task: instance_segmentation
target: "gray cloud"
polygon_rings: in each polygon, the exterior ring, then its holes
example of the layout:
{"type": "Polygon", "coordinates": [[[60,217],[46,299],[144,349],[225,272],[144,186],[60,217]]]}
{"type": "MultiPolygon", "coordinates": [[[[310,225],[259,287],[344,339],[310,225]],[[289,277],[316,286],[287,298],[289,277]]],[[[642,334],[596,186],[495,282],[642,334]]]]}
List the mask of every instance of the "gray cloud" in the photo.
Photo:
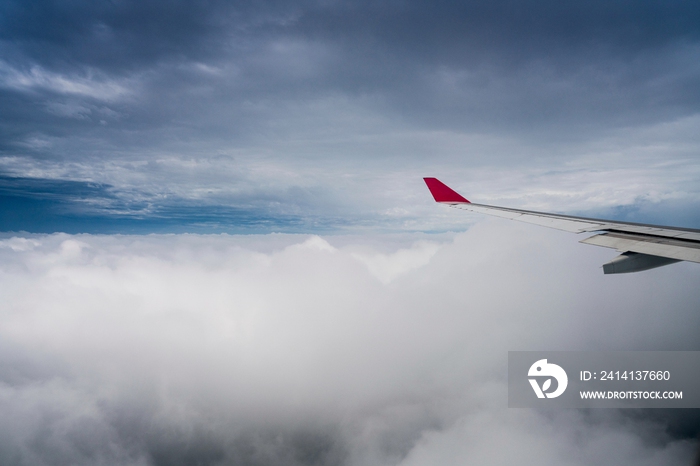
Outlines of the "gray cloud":
{"type": "MultiPolygon", "coordinates": [[[[449,172],[464,180],[477,168],[513,177],[524,170],[540,170],[540,179],[561,188],[568,180],[544,175],[550,167],[565,168],[592,160],[597,171],[610,170],[610,156],[633,172],[648,165],[648,160],[687,160],[696,158],[699,145],[693,132],[698,110],[698,9],[692,2],[627,4],[621,1],[578,4],[491,2],[266,2],[149,2],[47,3],[6,2],[0,13],[0,134],[1,166],[5,175],[110,184],[124,205],[166,199],[207,208],[218,205],[235,210],[248,208],[246,199],[269,195],[279,207],[257,207],[261,216],[275,216],[280,211],[299,213],[309,225],[318,215],[393,229],[418,222],[413,214],[386,223],[381,216],[413,193],[405,187],[391,205],[382,201],[395,174],[417,177],[449,172]],[[307,200],[309,192],[323,193],[326,204],[307,200]]],[[[673,167],[653,172],[665,191],[675,190],[673,167]]],[[[687,187],[685,202],[697,206],[696,191],[687,187]]],[[[631,199],[647,194],[639,185],[631,199]]]]}
{"type": "MultiPolygon", "coordinates": [[[[237,123],[255,116],[240,107],[248,102],[256,106],[270,102],[297,102],[341,93],[354,98],[369,94],[379,111],[432,127],[484,131],[503,128],[535,130],[568,121],[580,131],[602,119],[616,126],[694,114],[698,105],[697,85],[697,8],[689,3],[630,5],[606,2],[595,5],[555,5],[550,2],[520,5],[507,2],[422,4],[418,2],[354,3],[236,4],[146,3],[60,4],[46,2],[32,8],[14,3],[5,8],[5,47],[15,59],[9,64],[20,74],[39,69],[77,79],[96,72],[113,79],[134,78],[148,89],[127,108],[138,126],[164,124],[186,127],[205,117],[207,128],[200,128],[200,137],[236,131],[237,123]],[[223,115],[228,118],[219,133],[216,123],[223,115]],[[201,106],[205,115],[195,115],[201,106]]],[[[259,127],[270,116],[269,109],[255,125],[259,127]]]]}

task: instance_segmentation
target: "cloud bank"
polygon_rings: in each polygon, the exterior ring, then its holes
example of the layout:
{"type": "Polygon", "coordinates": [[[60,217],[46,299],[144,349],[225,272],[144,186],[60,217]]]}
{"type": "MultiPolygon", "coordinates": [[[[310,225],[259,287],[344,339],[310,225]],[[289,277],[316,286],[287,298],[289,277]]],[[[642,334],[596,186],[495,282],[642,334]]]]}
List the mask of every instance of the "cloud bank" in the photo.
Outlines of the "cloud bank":
{"type": "Polygon", "coordinates": [[[690,464],[696,449],[697,418],[692,411],[662,412],[602,410],[542,412],[507,408],[506,372],[507,350],[698,350],[698,267],[684,263],[629,276],[604,277],[599,268],[611,252],[575,243],[570,235],[502,221],[480,223],[464,233],[444,235],[354,236],[267,235],[261,236],[150,235],[146,236],[28,235],[0,240],[0,463],[16,465],[243,465],[361,465],[488,464],[587,465],[610,463],[622,465],[690,464]]]}

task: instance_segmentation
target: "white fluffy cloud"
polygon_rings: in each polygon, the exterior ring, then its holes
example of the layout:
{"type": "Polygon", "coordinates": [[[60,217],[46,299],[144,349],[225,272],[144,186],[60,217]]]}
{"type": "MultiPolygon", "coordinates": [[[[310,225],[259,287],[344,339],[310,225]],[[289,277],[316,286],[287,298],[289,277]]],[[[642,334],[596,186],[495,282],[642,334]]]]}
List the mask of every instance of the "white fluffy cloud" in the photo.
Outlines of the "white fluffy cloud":
{"type": "Polygon", "coordinates": [[[328,237],[293,235],[241,236],[127,236],[51,235],[0,240],[0,464],[98,464],[347,464],[351,465],[496,464],[684,464],[693,456],[694,442],[670,436],[659,423],[641,416],[637,423],[618,411],[544,413],[506,408],[506,363],[508,350],[697,349],[699,267],[686,263],[628,276],[604,276],[598,267],[615,253],[577,243],[573,235],[498,220],[480,223],[466,232],[448,236],[405,235],[400,244],[368,236],[328,237]]]}

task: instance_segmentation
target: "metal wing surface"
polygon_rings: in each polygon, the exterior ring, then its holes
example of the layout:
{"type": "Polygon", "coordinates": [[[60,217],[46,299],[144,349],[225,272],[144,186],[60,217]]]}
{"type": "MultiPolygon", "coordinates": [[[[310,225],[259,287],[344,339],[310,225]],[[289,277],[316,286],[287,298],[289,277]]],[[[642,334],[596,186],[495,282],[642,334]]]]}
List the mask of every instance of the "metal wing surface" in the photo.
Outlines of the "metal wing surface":
{"type": "Polygon", "coordinates": [[[700,230],[580,217],[532,211],[472,203],[435,178],[424,179],[436,202],[456,208],[539,225],[575,233],[599,233],[580,241],[586,244],[614,248],[622,254],[603,266],[605,274],[642,271],[680,261],[700,262],[700,230]]]}

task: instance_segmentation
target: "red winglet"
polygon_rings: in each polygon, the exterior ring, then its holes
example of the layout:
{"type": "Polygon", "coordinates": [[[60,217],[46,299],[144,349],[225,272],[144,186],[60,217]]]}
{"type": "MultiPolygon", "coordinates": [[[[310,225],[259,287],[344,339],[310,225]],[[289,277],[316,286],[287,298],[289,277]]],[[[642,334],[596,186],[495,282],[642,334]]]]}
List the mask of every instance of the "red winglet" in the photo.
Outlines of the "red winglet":
{"type": "Polygon", "coordinates": [[[455,203],[469,203],[471,202],[447,186],[436,178],[423,178],[436,202],[455,203]]]}

